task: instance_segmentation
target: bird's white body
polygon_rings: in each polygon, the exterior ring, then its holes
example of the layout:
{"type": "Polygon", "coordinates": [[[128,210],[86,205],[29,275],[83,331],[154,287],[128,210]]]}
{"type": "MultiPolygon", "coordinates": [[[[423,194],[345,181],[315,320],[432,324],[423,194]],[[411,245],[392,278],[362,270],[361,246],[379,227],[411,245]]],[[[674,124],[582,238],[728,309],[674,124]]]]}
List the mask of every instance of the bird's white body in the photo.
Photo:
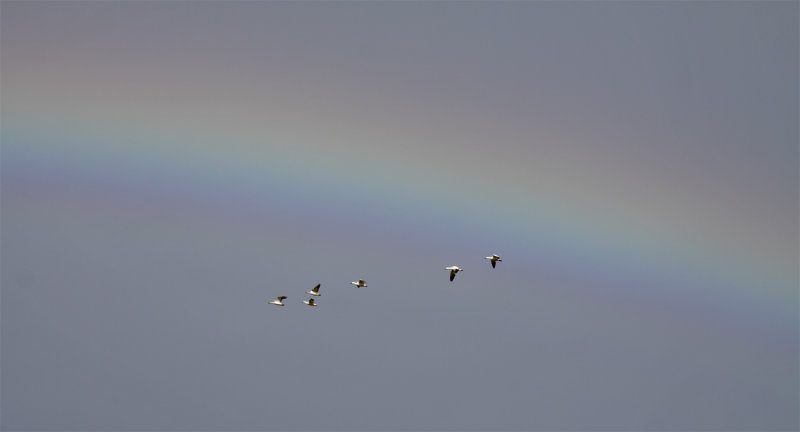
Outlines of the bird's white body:
{"type": "Polygon", "coordinates": [[[313,290],[307,291],[305,293],[313,296],[320,296],[319,290],[321,285],[319,284],[312,289],[313,290]]]}
{"type": "Polygon", "coordinates": [[[309,300],[305,301],[304,299],[303,303],[309,306],[317,306],[317,304],[315,304],[315,302],[313,298],[309,298],[309,300]]]}
{"type": "Polygon", "coordinates": [[[285,304],[281,301],[287,298],[286,296],[280,296],[276,298],[278,299],[276,300],[270,301],[269,304],[271,304],[281,306],[285,306],[285,304]]]}
{"type": "Polygon", "coordinates": [[[367,287],[367,285],[365,281],[363,280],[357,280],[359,281],[354,281],[350,283],[354,285],[357,287],[367,287]]]}
{"type": "Polygon", "coordinates": [[[491,261],[491,264],[494,269],[496,265],[496,262],[502,262],[502,260],[498,255],[494,254],[492,256],[488,256],[484,258],[487,259],[491,261]]]}
{"type": "Polygon", "coordinates": [[[455,276],[458,272],[463,271],[463,269],[462,269],[457,266],[449,266],[444,268],[447,270],[450,270],[450,281],[452,282],[455,276]]]}

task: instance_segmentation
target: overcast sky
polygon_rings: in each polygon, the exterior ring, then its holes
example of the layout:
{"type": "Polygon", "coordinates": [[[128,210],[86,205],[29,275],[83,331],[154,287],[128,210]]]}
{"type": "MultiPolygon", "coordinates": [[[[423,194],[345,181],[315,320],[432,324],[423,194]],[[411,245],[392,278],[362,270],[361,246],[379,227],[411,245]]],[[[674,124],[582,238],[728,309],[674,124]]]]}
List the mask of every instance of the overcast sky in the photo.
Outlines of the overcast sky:
{"type": "Polygon", "coordinates": [[[799,430],[798,422],[798,1],[508,2],[187,2],[3,1],[0,5],[2,119],[1,428],[10,430],[799,430]],[[321,282],[317,308],[303,306],[304,292],[321,282]],[[494,270],[483,257],[494,252],[504,259],[494,270]],[[266,303],[279,295],[288,295],[285,308],[266,303]],[[444,266],[464,267],[452,283],[444,266]],[[366,289],[348,282],[365,278],[366,289]]]}

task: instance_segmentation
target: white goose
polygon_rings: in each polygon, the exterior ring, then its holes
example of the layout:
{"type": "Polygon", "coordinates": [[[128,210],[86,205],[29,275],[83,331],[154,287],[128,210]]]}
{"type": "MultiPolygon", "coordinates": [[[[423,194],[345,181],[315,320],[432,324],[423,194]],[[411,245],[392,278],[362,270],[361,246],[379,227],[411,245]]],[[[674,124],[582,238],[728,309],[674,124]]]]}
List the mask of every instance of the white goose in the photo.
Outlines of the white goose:
{"type": "Polygon", "coordinates": [[[287,298],[286,296],[280,296],[276,298],[278,299],[276,300],[270,301],[269,304],[271,304],[281,306],[285,306],[285,304],[281,301],[287,298]]]}
{"type": "Polygon", "coordinates": [[[322,295],[319,292],[319,291],[321,284],[317,284],[312,290],[308,291],[305,293],[313,296],[318,296],[322,295]]]}
{"type": "Polygon", "coordinates": [[[502,260],[498,255],[494,254],[492,256],[488,256],[484,258],[487,259],[489,259],[491,262],[492,267],[495,268],[496,264],[497,261],[502,262],[502,260]]]}
{"type": "Polygon", "coordinates": [[[357,280],[359,281],[354,281],[350,283],[354,285],[357,287],[367,287],[367,285],[365,281],[363,280],[357,280]]]}
{"type": "Polygon", "coordinates": [[[450,267],[445,267],[446,270],[450,270],[450,279],[451,283],[453,281],[455,276],[459,271],[463,271],[463,269],[462,269],[457,266],[448,266],[450,267]]]}
{"type": "Polygon", "coordinates": [[[304,300],[303,303],[309,306],[317,306],[317,304],[315,304],[315,302],[313,298],[309,298],[309,300],[307,301],[304,300]]]}

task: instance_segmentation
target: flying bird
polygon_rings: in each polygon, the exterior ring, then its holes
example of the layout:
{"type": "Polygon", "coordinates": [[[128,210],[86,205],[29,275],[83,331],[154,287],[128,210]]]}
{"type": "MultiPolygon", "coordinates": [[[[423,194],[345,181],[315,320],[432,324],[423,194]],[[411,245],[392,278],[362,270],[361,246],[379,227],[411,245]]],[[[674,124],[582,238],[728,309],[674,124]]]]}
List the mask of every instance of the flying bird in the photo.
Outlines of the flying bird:
{"type": "Polygon", "coordinates": [[[463,271],[464,270],[456,266],[448,266],[450,267],[445,267],[446,270],[450,270],[450,279],[451,283],[453,281],[455,276],[459,271],[463,271]]]}
{"type": "Polygon", "coordinates": [[[313,298],[309,298],[309,300],[307,301],[303,301],[303,303],[309,306],[317,306],[317,304],[315,304],[315,302],[313,298]]]}
{"type": "Polygon", "coordinates": [[[497,261],[502,262],[502,260],[498,255],[494,254],[492,256],[488,256],[484,258],[487,259],[489,259],[493,268],[495,268],[496,264],[497,261]]]}
{"type": "Polygon", "coordinates": [[[357,280],[359,281],[354,281],[350,283],[354,285],[357,287],[367,287],[367,285],[365,281],[363,280],[357,280]]]}
{"type": "Polygon", "coordinates": [[[286,296],[280,296],[276,298],[278,299],[276,300],[270,301],[269,304],[277,305],[280,306],[284,306],[285,304],[281,301],[287,298],[286,296]]]}
{"type": "Polygon", "coordinates": [[[317,284],[312,290],[308,291],[305,292],[308,294],[314,296],[318,296],[322,295],[319,292],[319,291],[321,284],[317,284]]]}

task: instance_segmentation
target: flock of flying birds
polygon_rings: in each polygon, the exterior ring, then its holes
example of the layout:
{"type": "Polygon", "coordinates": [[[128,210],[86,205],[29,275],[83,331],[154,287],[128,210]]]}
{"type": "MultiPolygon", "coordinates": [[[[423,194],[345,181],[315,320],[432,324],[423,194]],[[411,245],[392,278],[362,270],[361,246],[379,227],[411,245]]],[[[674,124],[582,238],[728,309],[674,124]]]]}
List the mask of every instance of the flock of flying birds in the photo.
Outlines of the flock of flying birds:
{"type": "MultiPolygon", "coordinates": [[[[450,276],[449,276],[451,283],[454,279],[455,275],[459,272],[464,270],[457,266],[449,266],[444,269],[450,271],[450,276]]],[[[289,297],[281,295],[277,297],[277,300],[269,301],[269,304],[280,306],[285,306],[284,300],[289,297]]],[[[484,258],[489,260],[493,268],[495,268],[497,262],[502,260],[498,255],[494,254],[484,258]]],[[[322,284],[318,284],[311,290],[305,293],[314,296],[320,296],[319,290],[322,284]]],[[[359,288],[368,286],[364,280],[363,280],[349,282],[359,288]]],[[[301,302],[309,306],[317,306],[317,305],[312,296],[307,300],[301,302]]]]}

